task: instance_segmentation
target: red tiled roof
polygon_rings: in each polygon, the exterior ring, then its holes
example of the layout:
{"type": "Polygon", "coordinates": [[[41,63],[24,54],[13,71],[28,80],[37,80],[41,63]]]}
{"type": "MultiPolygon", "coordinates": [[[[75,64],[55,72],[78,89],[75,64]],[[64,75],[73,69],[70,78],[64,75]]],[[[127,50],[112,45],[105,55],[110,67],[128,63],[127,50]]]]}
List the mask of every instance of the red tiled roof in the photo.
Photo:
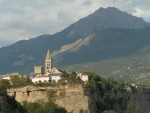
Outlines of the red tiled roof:
{"type": "Polygon", "coordinates": [[[40,75],[39,78],[49,78],[49,76],[45,75],[40,75]]]}

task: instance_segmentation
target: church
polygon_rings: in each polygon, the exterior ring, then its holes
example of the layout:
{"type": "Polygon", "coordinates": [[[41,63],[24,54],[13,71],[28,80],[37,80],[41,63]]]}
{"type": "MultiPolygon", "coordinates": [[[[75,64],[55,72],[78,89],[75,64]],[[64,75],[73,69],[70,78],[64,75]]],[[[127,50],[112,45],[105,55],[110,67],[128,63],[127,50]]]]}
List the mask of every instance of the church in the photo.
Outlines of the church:
{"type": "Polygon", "coordinates": [[[61,79],[61,71],[58,69],[54,67],[52,67],[52,57],[49,50],[48,49],[45,59],[45,73],[43,67],[44,66],[34,66],[34,71],[35,77],[32,78],[32,82],[36,83],[41,82],[49,82],[51,80],[52,81],[59,82],[57,81],[61,79]]]}

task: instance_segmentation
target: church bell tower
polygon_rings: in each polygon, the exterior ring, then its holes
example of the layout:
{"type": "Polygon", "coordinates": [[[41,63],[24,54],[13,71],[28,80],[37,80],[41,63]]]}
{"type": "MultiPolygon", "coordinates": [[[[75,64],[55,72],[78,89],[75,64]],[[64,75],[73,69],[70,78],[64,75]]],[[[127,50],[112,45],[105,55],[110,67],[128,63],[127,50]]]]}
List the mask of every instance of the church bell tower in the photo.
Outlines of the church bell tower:
{"type": "Polygon", "coordinates": [[[51,73],[52,65],[50,52],[48,49],[47,54],[45,58],[45,73],[51,73]]]}

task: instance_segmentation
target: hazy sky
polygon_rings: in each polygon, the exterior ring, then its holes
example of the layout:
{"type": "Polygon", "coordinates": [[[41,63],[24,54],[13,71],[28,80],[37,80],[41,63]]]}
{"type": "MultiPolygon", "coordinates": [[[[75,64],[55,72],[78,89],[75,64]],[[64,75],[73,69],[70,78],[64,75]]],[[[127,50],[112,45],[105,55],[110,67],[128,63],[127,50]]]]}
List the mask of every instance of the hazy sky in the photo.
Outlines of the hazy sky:
{"type": "Polygon", "coordinates": [[[102,7],[106,8],[107,7],[115,7],[123,11],[127,11],[127,12],[137,16],[139,17],[143,17],[146,21],[150,22],[150,0],[0,0],[0,47],[6,46],[11,44],[19,40],[33,38],[40,35],[45,34],[52,34],[62,30],[71,24],[84,17],[92,13],[99,8],[102,7]]]}

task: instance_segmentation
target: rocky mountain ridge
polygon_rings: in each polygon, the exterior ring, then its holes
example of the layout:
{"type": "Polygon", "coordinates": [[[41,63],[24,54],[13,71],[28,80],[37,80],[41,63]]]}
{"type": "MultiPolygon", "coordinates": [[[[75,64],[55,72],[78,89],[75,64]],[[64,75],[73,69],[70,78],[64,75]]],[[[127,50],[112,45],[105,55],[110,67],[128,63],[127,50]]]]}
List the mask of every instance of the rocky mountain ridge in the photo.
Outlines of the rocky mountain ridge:
{"type": "Polygon", "coordinates": [[[124,29],[142,29],[150,26],[150,24],[146,22],[141,18],[140,18],[133,16],[130,14],[121,11],[116,8],[112,7],[107,7],[109,8],[100,8],[97,10],[92,14],[86,17],[81,19],[77,22],[67,28],[68,29],[70,29],[70,31],[67,37],[74,38],[85,37],[94,33],[101,30],[115,29],[119,28],[124,29]]]}

